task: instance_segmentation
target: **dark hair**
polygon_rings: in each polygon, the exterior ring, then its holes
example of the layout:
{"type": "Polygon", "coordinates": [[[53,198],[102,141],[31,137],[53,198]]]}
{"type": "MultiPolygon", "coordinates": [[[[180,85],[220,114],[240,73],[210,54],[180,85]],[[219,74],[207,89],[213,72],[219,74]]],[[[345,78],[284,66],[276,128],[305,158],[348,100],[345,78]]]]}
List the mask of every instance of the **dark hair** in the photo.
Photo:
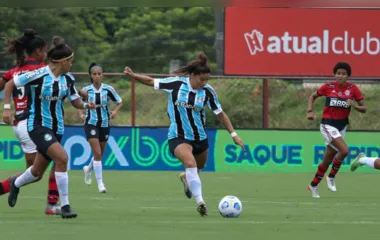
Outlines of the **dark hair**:
{"type": "Polygon", "coordinates": [[[4,54],[7,55],[16,54],[16,62],[17,66],[23,66],[24,64],[24,58],[25,60],[24,52],[26,51],[27,54],[30,55],[37,49],[39,49],[45,46],[46,46],[46,42],[42,37],[38,36],[36,32],[32,29],[26,29],[25,28],[24,33],[21,37],[14,39],[6,39],[6,41],[11,45],[5,49],[4,54]]]}
{"type": "Polygon", "coordinates": [[[335,66],[333,70],[334,76],[338,70],[339,69],[343,69],[347,71],[348,76],[351,76],[352,70],[351,71],[351,67],[348,63],[344,62],[338,62],[335,66]]]}
{"type": "Polygon", "coordinates": [[[52,40],[52,46],[48,51],[47,56],[49,60],[50,61],[54,62],[58,62],[69,59],[70,58],[73,56],[73,52],[71,48],[66,44],[65,43],[64,38],[58,36],[54,36],[52,40]]]}
{"type": "Polygon", "coordinates": [[[93,68],[96,67],[98,67],[102,69],[102,68],[99,64],[95,63],[91,63],[88,69],[88,72],[90,76],[90,81],[93,82],[93,80],[91,76],[93,68]]]}
{"type": "Polygon", "coordinates": [[[206,55],[202,52],[200,52],[197,57],[196,60],[194,60],[191,62],[186,66],[174,71],[174,74],[196,74],[194,75],[205,73],[211,73],[211,70],[207,63],[208,59],[206,55]]]}

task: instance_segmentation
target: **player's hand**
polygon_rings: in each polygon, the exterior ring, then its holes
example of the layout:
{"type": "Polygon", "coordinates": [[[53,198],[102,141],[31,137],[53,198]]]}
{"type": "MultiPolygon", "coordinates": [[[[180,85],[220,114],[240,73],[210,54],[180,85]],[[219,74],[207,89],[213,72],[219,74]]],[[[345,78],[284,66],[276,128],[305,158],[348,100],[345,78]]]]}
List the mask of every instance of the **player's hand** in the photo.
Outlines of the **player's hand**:
{"type": "Polygon", "coordinates": [[[351,99],[348,99],[347,102],[348,105],[354,107],[355,107],[356,103],[351,99]]]}
{"type": "Polygon", "coordinates": [[[131,68],[130,69],[127,65],[124,69],[124,74],[127,75],[132,76],[134,73],[131,68]]]}
{"type": "Polygon", "coordinates": [[[111,116],[110,114],[111,119],[114,119],[116,117],[117,111],[111,111],[111,116]]]}
{"type": "Polygon", "coordinates": [[[4,109],[3,114],[3,122],[5,122],[7,124],[11,124],[13,119],[12,114],[10,109],[4,109]]]}
{"type": "Polygon", "coordinates": [[[82,113],[80,113],[80,117],[84,122],[85,118],[85,115],[82,113]]]}
{"type": "Polygon", "coordinates": [[[93,102],[89,102],[86,106],[87,109],[95,109],[96,107],[95,103],[93,102]]]}
{"type": "Polygon", "coordinates": [[[233,140],[236,145],[239,145],[245,152],[245,146],[243,142],[240,138],[239,136],[235,136],[234,138],[233,136],[233,140]]]}
{"type": "Polygon", "coordinates": [[[307,119],[310,120],[315,120],[316,118],[316,116],[314,112],[308,112],[307,115],[307,119]]]}

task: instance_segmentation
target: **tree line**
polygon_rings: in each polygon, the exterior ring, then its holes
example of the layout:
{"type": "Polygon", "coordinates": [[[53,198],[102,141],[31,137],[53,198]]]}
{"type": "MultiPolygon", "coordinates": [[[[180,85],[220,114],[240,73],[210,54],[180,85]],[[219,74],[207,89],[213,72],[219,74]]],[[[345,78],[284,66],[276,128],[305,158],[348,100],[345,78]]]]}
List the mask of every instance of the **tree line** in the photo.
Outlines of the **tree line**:
{"type": "MultiPolygon", "coordinates": [[[[192,7],[190,8],[72,8],[50,9],[22,8],[0,8],[0,35],[4,37],[13,38],[21,35],[25,28],[33,28],[50,43],[53,36],[62,36],[75,52],[75,58],[73,64],[72,71],[87,71],[88,66],[92,61],[102,64],[106,72],[120,72],[126,64],[138,72],[153,73],[169,73],[170,60],[179,60],[182,65],[195,58],[197,52],[204,51],[209,57],[211,67],[215,69],[215,24],[213,8],[192,7]]],[[[0,54],[0,69],[5,70],[12,67],[12,58],[0,54]]],[[[5,42],[1,41],[0,46],[3,50],[5,42]]]]}

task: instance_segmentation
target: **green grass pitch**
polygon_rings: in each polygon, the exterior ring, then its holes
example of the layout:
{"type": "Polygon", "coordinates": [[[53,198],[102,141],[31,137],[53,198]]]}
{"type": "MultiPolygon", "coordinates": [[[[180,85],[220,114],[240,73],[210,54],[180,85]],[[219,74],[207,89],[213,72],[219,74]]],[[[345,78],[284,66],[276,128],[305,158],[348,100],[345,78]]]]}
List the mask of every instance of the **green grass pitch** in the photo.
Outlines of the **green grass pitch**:
{"type": "MultiPolygon", "coordinates": [[[[236,240],[251,239],[311,240],[316,239],[378,239],[380,221],[379,217],[380,197],[379,182],[380,176],[376,174],[342,173],[337,176],[337,193],[328,192],[325,180],[319,186],[321,199],[313,199],[305,187],[313,178],[313,173],[202,173],[203,192],[209,211],[209,216],[202,218],[197,214],[195,201],[185,198],[181,184],[177,177],[178,172],[130,172],[106,171],[103,176],[109,193],[103,194],[98,193],[95,179],[90,187],[84,184],[82,171],[70,171],[69,175],[70,179],[70,199],[72,207],[79,215],[77,219],[65,220],[55,216],[44,216],[47,188],[47,178],[38,183],[22,188],[18,202],[15,208],[8,207],[7,196],[0,196],[0,239],[15,240],[35,239],[42,240],[92,239],[90,240],[133,239],[191,240],[198,239],[217,240],[232,239],[236,240]],[[217,208],[219,200],[226,195],[236,195],[243,202],[243,212],[238,219],[225,219],[220,216],[217,208]]],[[[0,171],[0,177],[5,178],[15,171],[0,171]]]]}

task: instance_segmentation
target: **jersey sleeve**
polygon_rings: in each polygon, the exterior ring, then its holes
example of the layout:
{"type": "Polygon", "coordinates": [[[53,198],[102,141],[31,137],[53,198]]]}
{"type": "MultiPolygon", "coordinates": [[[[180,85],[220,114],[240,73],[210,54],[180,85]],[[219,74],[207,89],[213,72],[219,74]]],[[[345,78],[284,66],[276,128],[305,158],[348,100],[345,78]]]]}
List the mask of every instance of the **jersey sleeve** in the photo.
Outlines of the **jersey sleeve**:
{"type": "Polygon", "coordinates": [[[3,74],[2,78],[7,82],[13,78],[13,74],[11,73],[14,71],[10,70],[8,71],[7,72],[3,74]]]}
{"type": "Polygon", "coordinates": [[[317,94],[320,96],[326,96],[327,84],[323,84],[317,91],[317,94]]]}
{"type": "Polygon", "coordinates": [[[75,99],[79,99],[80,97],[77,90],[75,86],[75,79],[73,75],[69,74],[66,75],[66,76],[68,88],[68,98],[71,102],[77,100],[75,99]]]}
{"type": "Polygon", "coordinates": [[[121,97],[119,95],[114,89],[112,86],[108,86],[107,90],[108,92],[108,97],[113,101],[118,104],[120,104],[122,101],[121,97]]]}
{"type": "Polygon", "coordinates": [[[359,87],[356,86],[354,89],[353,96],[355,100],[356,101],[360,101],[364,99],[364,98],[359,88],[359,87]]]}
{"type": "Polygon", "coordinates": [[[157,90],[163,90],[167,92],[170,92],[177,87],[183,83],[179,77],[167,77],[169,78],[155,79],[154,80],[154,89],[157,90]]]}
{"type": "Polygon", "coordinates": [[[213,88],[209,87],[207,87],[206,90],[207,102],[208,106],[213,112],[216,115],[220,114],[223,110],[222,111],[222,107],[219,101],[216,93],[213,88]]]}
{"type": "Polygon", "coordinates": [[[13,78],[15,85],[18,88],[27,85],[37,85],[42,83],[43,82],[43,78],[46,74],[47,71],[45,67],[43,68],[38,69],[19,75],[14,75],[13,78]]]}

